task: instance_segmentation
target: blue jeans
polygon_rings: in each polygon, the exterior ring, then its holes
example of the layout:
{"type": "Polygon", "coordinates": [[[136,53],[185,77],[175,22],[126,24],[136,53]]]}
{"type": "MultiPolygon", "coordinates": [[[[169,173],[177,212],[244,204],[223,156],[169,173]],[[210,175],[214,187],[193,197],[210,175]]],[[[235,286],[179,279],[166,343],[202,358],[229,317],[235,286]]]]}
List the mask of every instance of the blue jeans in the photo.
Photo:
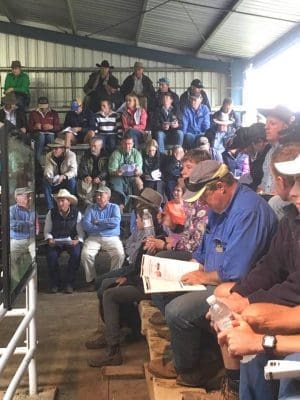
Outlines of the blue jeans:
{"type": "Polygon", "coordinates": [[[65,245],[59,246],[59,245],[52,247],[48,245],[47,254],[47,259],[49,278],[51,287],[60,287],[61,283],[59,275],[59,269],[58,260],[60,255],[64,250],[70,255],[68,262],[65,280],[65,283],[73,286],[74,284],[76,273],[79,268],[80,264],[80,259],[82,243],[81,245],[80,241],[76,246],[71,246],[65,245]]]}
{"type": "MultiPolygon", "coordinates": [[[[300,374],[298,379],[294,378],[285,378],[280,380],[280,384],[278,400],[299,400],[300,398],[300,374]]],[[[300,353],[293,353],[284,358],[286,360],[292,361],[296,361],[300,362],[300,353]]]]}
{"type": "Polygon", "coordinates": [[[215,290],[215,286],[208,285],[206,291],[189,292],[178,296],[167,304],[165,308],[165,318],[171,334],[171,346],[173,350],[173,358],[176,369],[179,373],[193,368],[197,366],[205,348],[204,344],[208,336],[211,336],[209,324],[205,317],[209,307],[206,300],[215,290]]]}
{"type": "Polygon", "coordinates": [[[196,148],[198,144],[197,145],[198,139],[202,136],[204,136],[204,133],[195,134],[187,132],[187,133],[184,134],[183,147],[188,150],[196,148]]]}
{"type": "Polygon", "coordinates": [[[53,198],[53,192],[57,193],[60,189],[64,188],[68,190],[71,194],[76,194],[76,179],[74,176],[73,178],[65,180],[59,185],[55,186],[51,185],[47,179],[43,179],[43,184],[44,192],[48,211],[54,207],[53,198]]]}
{"type": "Polygon", "coordinates": [[[174,129],[166,132],[164,131],[157,131],[156,136],[159,148],[160,153],[163,153],[165,150],[165,144],[174,145],[181,145],[182,147],[183,142],[183,138],[184,136],[182,131],[174,129]]]}
{"type": "Polygon", "coordinates": [[[143,137],[142,132],[136,129],[131,128],[126,132],[132,136],[134,143],[134,147],[137,149],[139,149],[141,142],[142,144],[142,139],[143,137]]]}
{"type": "Polygon", "coordinates": [[[38,132],[35,137],[35,144],[36,158],[39,163],[45,146],[50,143],[53,143],[55,139],[55,137],[54,133],[49,134],[49,133],[38,132]]]}
{"type": "Polygon", "coordinates": [[[265,380],[264,375],[264,366],[267,364],[268,360],[274,358],[263,354],[258,354],[254,359],[247,363],[241,363],[240,374],[240,386],[239,393],[240,399],[245,400],[278,400],[278,381],[269,381],[265,380]]]}

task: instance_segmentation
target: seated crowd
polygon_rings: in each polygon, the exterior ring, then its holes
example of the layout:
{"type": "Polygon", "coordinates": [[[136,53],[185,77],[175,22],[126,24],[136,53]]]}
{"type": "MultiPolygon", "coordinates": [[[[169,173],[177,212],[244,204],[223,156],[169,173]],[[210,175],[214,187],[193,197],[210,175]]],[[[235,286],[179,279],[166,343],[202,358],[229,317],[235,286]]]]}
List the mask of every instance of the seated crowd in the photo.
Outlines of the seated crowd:
{"type": "MultiPolygon", "coordinates": [[[[299,398],[300,394],[299,380],[285,378],[276,383],[264,379],[263,368],[268,359],[300,359],[299,287],[300,267],[299,227],[300,197],[300,130],[290,110],[283,106],[258,110],[266,119],[266,124],[255,123],[248,127],[242,127],[229,99],[224,99],[221,109],[211,116],[209,100],[200,80],[195,78],[180,98],[171,90],[168,78],[159,78],[159,89],[155,92],[151,80],[145,75],[142,63],[136,61],[133,74],[129,75],[120,87],[107,61],[103,61],[84,87],[87,97],[84,106],[79,98],[73,101],[62,131],[57,113],[50,108],[46,97],[40,97],[37,109],[30,112],[28,125],[23,105],[19,106],[13,90],[7,91],[0,116],[16,126],[24,143],[28,143],[30,132],[36,140],[36,160],[40,162],[45,144],[50,148],[45,160],[43,184],[47,209],[45,234],[51,292],[56,293],[64,283],[66,293],[72,293],[77,269],[81,264],[84,268],[88,289],[97,290],[100,317],[106,329],[85,343],[88,349],[106,348],[106,352],[88,361],[91,366],[119,365],[123,363],[121,345],[139,338],[140,325],[137,303],[150,297],[144,293],[140,272],[142,255],[148,254],[198,263],[198,269],[183,276],[182,281],[189,285],[204,284],[207,290],[154,294],[151,299],[164,317],[169,330],[172,352],[170,358],[153,360],[149,364],[149,371],[157,377],[176,380],[179,385],[216,390],[223,384],[222,398],[250,400],[299,398]],[[209,306],[206,300],[212,293],[232,311],[232,326],[220,332],[210,319],[209,306]],[[110,271],[98,277],[95,265],[96,257],[100,249],[108,251],[110,258],[110,271]],[[123,244],[120,238],[120,223],[124,209],[131,212],[130,235],[123,244]],[[63,250],[69,253],[66,282],[62,283],[59,276],[58,259],[63,250]],[[73,143],[89,143],[78,165],[75,154],[70,148],[73,143]],[[143,222],[146,209],[153,219],[153,230],[151,236],[143,222]],[[125,324],[132,334],[124,336],[122,328],[125,324]],[[242,356],[255,354],[251,360],[242,362],[242,356]]],[[[194,400],[202,398],[194,392],[194,400]]]]}

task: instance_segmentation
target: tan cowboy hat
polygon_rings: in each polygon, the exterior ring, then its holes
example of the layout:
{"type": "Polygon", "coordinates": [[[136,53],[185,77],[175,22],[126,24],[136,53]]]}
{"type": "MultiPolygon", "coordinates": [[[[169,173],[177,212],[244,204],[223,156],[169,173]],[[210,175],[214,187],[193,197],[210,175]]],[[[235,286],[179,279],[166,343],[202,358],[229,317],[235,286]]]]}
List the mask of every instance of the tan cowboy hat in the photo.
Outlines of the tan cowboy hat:
{"type": "Polygon", "coordinates": [[[216,124],[223,125],[229,125],[233,123],[235,121],[230,120],[229,115],[228,113],[220,112],[218,113],[217,114],[217,118],[214,118],[213,120],[216,124]]]}
{"type": "Polygon", "coordinates": [[[65,198],[69,200],[71,205],[77,205],[78,203],[78,199],[73,195],[66,189],[60,189],[58,193],[54,195],[54,199],[56,200],[60,198],[65,198]]]}
{"type": "Polygon", "coordinates": [[[150,188],[145,188],[140,194],[139,196],[133,195],[128,196],[135,199],[140,203],[142,203],[152,208],[159,209],[163,200],[161,194],[154,190],[150,188]]]}
{"type": "Polygon", "coordinates": [[[54,142],[55,143],[49,143],[47,146],[51,148],[63,148],[67,147],[65,145],[65,140],[60,138],[56,138],[54,142]]]}

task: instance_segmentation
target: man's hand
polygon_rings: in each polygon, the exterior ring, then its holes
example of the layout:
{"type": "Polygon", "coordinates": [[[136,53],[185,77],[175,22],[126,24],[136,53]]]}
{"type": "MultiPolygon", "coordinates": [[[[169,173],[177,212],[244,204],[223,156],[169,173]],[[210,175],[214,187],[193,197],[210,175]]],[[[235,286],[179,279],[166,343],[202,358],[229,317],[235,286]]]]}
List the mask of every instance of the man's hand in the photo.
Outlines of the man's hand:
{"type": "Polygon", "coordinates": [[[262,351],[262,339],[263,335],[258,334],[253,331],[247,322],[242,319],[238,314],[234,314],[235,320],[231,323],[233,324],[233,328],[223,331],[218,334],[218,340],[221,345],[224,341],[227,343],[228,349],[229,354],[234,357],[242,357],[240,356],[255,354],[262,351]]]}
{"type": "Polygon", "coordinates": [[[26,134],[26,129],[27,128],[23,127],[19,129],[21,130],[20,131],[24,134],[26,134]]]}
{"type": "Polygon", "coordinates": [[[43,129],[48,131],[53,129],[53,125],[51,124],[45,124],[41,126],[43,127],[43,129]]]}
{"type": "Polygon", "coordinates": [[[191,285],[204,284],[206,276],[205,275],[206,273],[202,271],[198,270],[190,272],[189,272],[185,274],[181,277],[181,281],[187,284],[191,285]]]}
{"type": "Polygon", "coordinates": [[[116,283],[119,284],[116,286],[120,286],[126,283],[127,282],[127,278],[125,277],[120,277],[116,279],[116,283]]]}
{"type": "Polygon", "coordinates": [[[155,238],[156,237],[148,237],[144,242],[144,250],[146,250],[152,253],[159,251],[164,249],[165,243],[163,240],[155,238]]]}
{"type": "Polygon", "coordinates": [[[241,313],[242,313],[249,304],[249,300],[245,297],[242,296],[235,292],[234,292],[227,297],[222,297],[221,300],[225,305],[227,305],[230,310],[240,314],[241,313]]]}
{"type": "Polygon", "coordinates": [[[88,176],[84,178],[84,182],[88,184],[92,183],[92,177],[88,176]]]}
{"type": "Polygon", "coordinates": [[[53,239],[48,239],[48,244],[50,247],[54,247],[55,245],[55,240],[53,239]]]}
{"type": "Polygon", "coordinates": [[[79,242],[79,240],[77,239],[75,239],[71,241],[71,246],[75,247],[79,242]]]}
{"type": "Polygon", "coordinates": [[[116,171],[115,174],[117,176],[122,176],[123,175],[123,171],[120,169],[116,171]]]}
{"type": "Polygon", "coordinates": [[[58,179],[58,182],[59,184],[62,183],[65,178],[65,176],[64,175],[60,175],[58,179]]]}
{"type": "Polygon", "coordinates": [[[177,120],[175,122],[174,120],[171,124],[171,126],[174,130],[175,129],[179,127],[179,124],[177,120]]]}
{"type": "Polygon", "coordinates": [[[142,173],[137,166],[134,171],[135,176],[139,176],[143,174],[142,173]]]}
{"type": "Polygon", "coordinates": [[[82,127],[76,127],[72,128],[73,131],[77,133],[82,131],[82,127]]]}

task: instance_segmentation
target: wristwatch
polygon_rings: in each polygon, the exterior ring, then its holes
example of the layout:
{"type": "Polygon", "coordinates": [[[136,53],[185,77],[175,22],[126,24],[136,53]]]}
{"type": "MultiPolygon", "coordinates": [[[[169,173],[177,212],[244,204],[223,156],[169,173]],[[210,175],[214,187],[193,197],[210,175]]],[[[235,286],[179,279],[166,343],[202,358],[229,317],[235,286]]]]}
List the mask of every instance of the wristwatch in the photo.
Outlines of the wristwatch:
{"type": "Polygon", "coordinates": [[[268,335],[264,335],[262,341],[262,347],[263,347],[266,354],[273,355],[276,347],[277,341],[276,336],[268,335]]]}

